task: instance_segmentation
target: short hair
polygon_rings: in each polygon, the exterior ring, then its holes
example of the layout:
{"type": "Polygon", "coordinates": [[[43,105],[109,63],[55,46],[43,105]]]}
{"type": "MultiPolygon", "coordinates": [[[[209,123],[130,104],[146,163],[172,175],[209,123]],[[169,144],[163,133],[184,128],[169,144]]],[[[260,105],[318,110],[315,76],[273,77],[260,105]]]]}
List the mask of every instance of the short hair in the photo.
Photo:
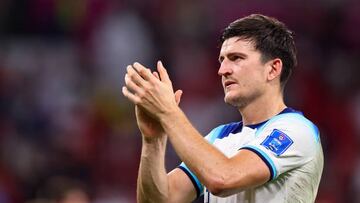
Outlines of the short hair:
{"type": "Polygon", "coordinates": [[[282,59],[283,66],[280,77],[280,83],[282,88],[284,87],[297,63],[295,42],[293,37],[294,33],[287,28],[284,23],[281,22],[274,18],[266,16],[259,14],[254,14],[238,19],[231,23],[224,30],[221,36],[220,40],[221,44],[226,40],[233,37],[239,37],[243,39],[248,39],[253,43],[256,50],[260,51],[262,57],[261,58],[264,63],[271,59],[278,58],[282,59]]]}

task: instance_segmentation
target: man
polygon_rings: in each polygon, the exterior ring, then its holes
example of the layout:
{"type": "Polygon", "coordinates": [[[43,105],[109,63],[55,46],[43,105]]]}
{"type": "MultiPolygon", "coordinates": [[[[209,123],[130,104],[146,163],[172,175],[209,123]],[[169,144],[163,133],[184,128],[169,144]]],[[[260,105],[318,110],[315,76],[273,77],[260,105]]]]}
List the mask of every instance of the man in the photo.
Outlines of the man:
{"type": "Polygon", "coordinates": [[[124,96],[136,105],[137,122],[142,135],[143,142],[138,181],[137,196],[139,202],[190,202],[203,193],[205,202],[272,202],[314,202],[317,192],[323,167],[323,154],[318,131],[315,125],[298,112],[286,106],[283,99],[284,87],[296,63],[295,46],[291,32],[280,22],[273,18],[261,15],[251,15],[232,22],[224,31],[221,38],[222,45],[219,56],[220,67],[217,73],[221,76],[225,94],[224,101],[237,108],[242,116],[242,121],[219,126],[211,131],[204,139],[192,125],[178,106],[182,92],[180,90],[173,92],[171,81],[162,63],[158,61],[157,72],[153,72],[138,63],[128,66],[125,81],[126,86],[122,89],[124,96]],[[180,166],[167,174],[164,165],[165,149],[168,137],[179,157],[183,162],[180,166]]]}

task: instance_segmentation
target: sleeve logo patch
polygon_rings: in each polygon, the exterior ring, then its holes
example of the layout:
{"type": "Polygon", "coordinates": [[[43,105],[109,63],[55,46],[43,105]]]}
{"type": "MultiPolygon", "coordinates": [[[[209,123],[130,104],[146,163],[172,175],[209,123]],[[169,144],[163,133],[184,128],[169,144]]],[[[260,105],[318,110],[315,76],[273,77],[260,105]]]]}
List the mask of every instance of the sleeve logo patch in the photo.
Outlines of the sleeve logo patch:
{"type": "Polygon", "coordinates": [[[274,129],[270,135],[266,137],[266,139],[260,144],[263,146],[268,149],[274,153],[278,156],[279,156],[285,152],[293,143],[293,139],[292,141],[291,138],[281,131],[276,129],[274,129]]]}

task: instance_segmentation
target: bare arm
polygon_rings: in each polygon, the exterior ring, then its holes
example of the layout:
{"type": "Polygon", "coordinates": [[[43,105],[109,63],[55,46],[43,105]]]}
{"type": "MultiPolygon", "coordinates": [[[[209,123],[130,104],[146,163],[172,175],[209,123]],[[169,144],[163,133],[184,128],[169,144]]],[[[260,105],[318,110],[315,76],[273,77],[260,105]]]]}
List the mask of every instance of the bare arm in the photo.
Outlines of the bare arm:
{"type": "Polygon", "coordinates": [[[173,170],[168,174],[169,192],[171,199],[167,202],[174,203],[188,203],[193,201],[196,197],[196,189],[195,189],[193,184],[189,178],[183,171],[178,168],[176,168],[173,170]]]}
{"type": "Polygon", "coordinates": [[[143,140],[143,144],[138,178],[137,191],[137,201],[141,203],[144,202],[153,202],[160,203],[164,202],[169,203],[183,203],[190,202],[196,198],[196,191],[188,176],[181,170],[177,168],[167,174],[164,165],[164,160],[166,145],[166,136],[156,140],[143,140]]]}
{"type": "Polygon", "coordinates": [[[137,183],[137,201],[141,203],[142,202],[167,202],[168,196],[169,195],[168,188],[168,184],[164,161],[167,137],[164,136],[157,139],[147,140],[143,137],[143,144],[140,163],[138,178],[137,183]]]}
{"type": "Polygon", "coordinates": [[[215,147],[206,142],[193,126],[191,124],[183,113],[178,107],[172,112],[171,112],[161,120],[165,131],[168,133],[170,140],[176,151],[179,156],[199,179],[210,191],[212,193],[219,196],[227,196],[238,192],[247,188],[253,187],[266,183],[270,178],[270,172],[268,168],[258,155],[248,150],[241,150],[234,156],[230,158],[227,157],[215,147]]]}

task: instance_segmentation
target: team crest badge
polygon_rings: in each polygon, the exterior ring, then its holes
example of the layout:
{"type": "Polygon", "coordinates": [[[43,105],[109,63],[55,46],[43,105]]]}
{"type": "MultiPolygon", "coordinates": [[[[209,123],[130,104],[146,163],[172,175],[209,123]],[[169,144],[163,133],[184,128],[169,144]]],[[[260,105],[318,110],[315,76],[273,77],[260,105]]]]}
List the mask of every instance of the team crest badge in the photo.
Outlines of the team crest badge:
{"type": "Polygon", "coordinates": [[[274,153],[278,156],[279,156],[285,152],[293,143],[293,141],[291,138],[281,131],[276,129],[274,129],[270,135],[266,137],[266,139],[260,144],[263,146],[268,149],[274,153]]]}

